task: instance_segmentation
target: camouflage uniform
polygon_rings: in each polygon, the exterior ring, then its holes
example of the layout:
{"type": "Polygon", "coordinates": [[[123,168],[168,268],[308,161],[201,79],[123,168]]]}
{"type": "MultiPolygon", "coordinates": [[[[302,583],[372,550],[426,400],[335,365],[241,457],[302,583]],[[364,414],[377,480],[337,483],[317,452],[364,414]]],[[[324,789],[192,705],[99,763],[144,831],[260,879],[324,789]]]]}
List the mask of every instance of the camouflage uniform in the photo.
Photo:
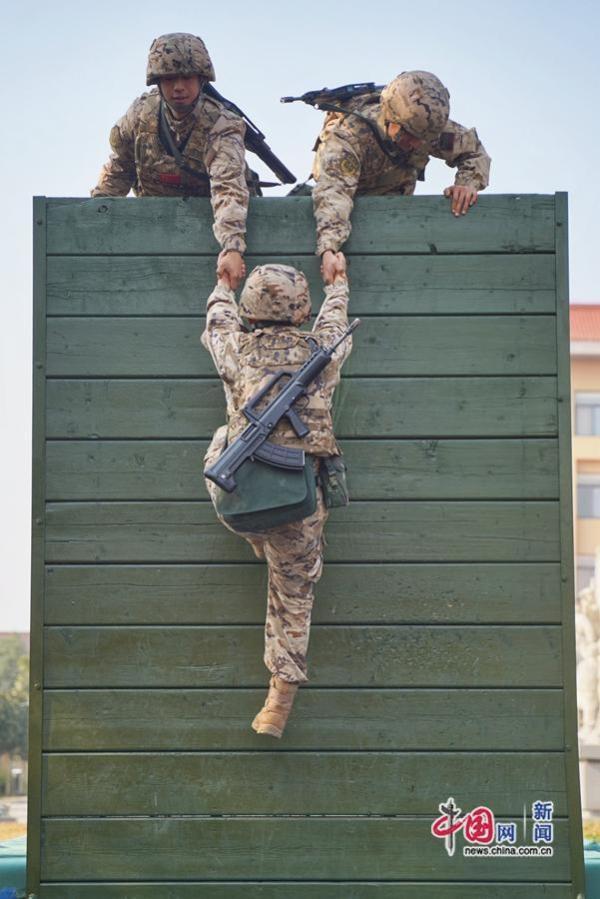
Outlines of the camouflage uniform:
{"type": "MultiPolygon", "coordinates": [[[[339,251],[351,232],[350,221],[354,195],[413,194],[417,181],[424,171],[431,156],[445,160],[448,166],[458,168],[454,183],[483,190],[489,182],[490,159],[474,128],[468,129],[442,115],[429,122],[423,112],[427,107],[422,103],[411,116],[406,130],[425,141],[418,149],[402,151],[388,139],[385,130],[384,100],[393,82],[380,95],[376,93],[358,97],[343,104],[344,112],[329,112],[317,142],[313,173],[316,182],[313,192],[313,200],[317,231],[317,254],[322,255],[326,250],[339,251]],[[391,159],[381,147],[365,118],[377,129],[381,139],[397,159],[391,159]],[[358,111],[364,118],[348,113],[358,111]]],[[[440,103],[447,106],[449,96],[439,81],[429,73],[415,72],[404,75],[425,76],[439,85],[440,103]]],[[[393,113],[388,119],[395,120],[393,113]]]]}
{"type": "MultiPolygon", "coordinates": [[[[206,328],[201,340],[210,352],[225,388],[228,424],[217,430],[205,457],[206,466],[215,461],[225,447],[248,423],[239,410],[276,370],[299,367],[312,352],[306,338],[310,335],[322,344],[331,344],[347,327],[347,284],[326,287],[326,297],[311,332],[303,332],[290,323],[272,325],[247,333],[244,329],[233,291],[218,285],[208,299],[206,328]]],[[[290,683],[307,682],[307,652],[315,584],[321,576],[323,563],[323,528],[328,514],[319,485],[315,513],[305,519],[259,533],[242,533],[252,546],[257,557],[266,559],[269,572],[264,661],[271,673],[290,683]]],[[[301,448],[312,455],[317,469],[317,457],[339,454],[334,436],[330,409],[333,392],[340,378],[340,369],[351,348],[351,339],[347,339],[335,352],[332,361],[311,386],[308,397],[293,407],[312,431],[301,440],[284,420],[279,423],[270,439],[275,443],[301,448]]],[[[281,278],[283,289],[290,270],[287,266],[263,266],[258,269],[281,278]]],[[[205,481],[213,503],[219,489],[212,481],[205,481]]],[[[240,307],[244,310],[244,293],[240,307]]]]}
{"type": "MultiPolygon", "coordinates": [[[[185,164],[207,177],[204,181],[181,169],[164,148],[159,135],[159,115],[161,95],[155,87],[136,99],[124,115],[111,130],[110,141],[112,151],[109,161],[103,166],[98,183],[91,193],[92,197],[107,196],[126,196],[132,188],[136,196],[210,196],[214,214],[214,233],[222,249],[244,253],[246,222],[251,174],[245,162],[245,124],[240,118],[201,92],[193,108],[183,118],[177,119],[163,100],[166,118],[174,144],[179,147],[185,164]]],[[[205,80],[214,80],[214,70],[201,40],[191,35],[166,35],[154,42],[149,58],[148,85],[160,80],[155,71],[176,73],[186,66],[174,67],[170,59],[179,59],[177,52],[188,47],[190,38],[204,48],[204,66],[199,67],[196,59],[186,72],[202,71],[205,80]],[[172,55],[164,54],[165,47],[172,55]]]]}

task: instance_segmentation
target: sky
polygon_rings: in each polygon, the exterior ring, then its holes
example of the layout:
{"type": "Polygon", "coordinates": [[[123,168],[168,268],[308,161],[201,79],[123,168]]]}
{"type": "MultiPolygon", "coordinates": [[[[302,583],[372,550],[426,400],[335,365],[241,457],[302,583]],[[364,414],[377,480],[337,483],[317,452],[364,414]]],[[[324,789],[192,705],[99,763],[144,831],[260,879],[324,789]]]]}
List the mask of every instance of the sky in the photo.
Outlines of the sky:
{"type": "MultiPolygon", "coordinates": [[[[4,120],[0,154],[1,203],[0,246],[2,279],[0,349],[0,631],[29,630],[30,457],[31,451],[31,199],[33,195],[87,197],[108,154],[108,134],[113,123],[145,88],[146,53],[154,37],[165,32],[188,31],[204,38],[217,71],[216,88],[239,105],[264,132],[271,147],[302,181],[308,174],[322,114],[300,104],[281,105],[278,97],[358,81],[388,82],[402,70],[423,69],[435,72],[451,91],[451,118],[468,127],[474,126],[492,158],[490,193],[569,193],[571,301],[600,303],[600,282],[596,257],[599,245],[598,178],[600,57],[596,44],[600,26],[600,4],[587,0],[507,0],[503,2],[402,4],[395,2],[275,2],[211,4],[180,0],[175,8],[161,0],[90,2],[86,0],[54,0],[52,4],[24,2],[4,10],[2,20],[4,37],[0,60],[4,120]]],[[[454,178],[441,161],[433,160],[417,193],[439,194],[454,178]]]]}

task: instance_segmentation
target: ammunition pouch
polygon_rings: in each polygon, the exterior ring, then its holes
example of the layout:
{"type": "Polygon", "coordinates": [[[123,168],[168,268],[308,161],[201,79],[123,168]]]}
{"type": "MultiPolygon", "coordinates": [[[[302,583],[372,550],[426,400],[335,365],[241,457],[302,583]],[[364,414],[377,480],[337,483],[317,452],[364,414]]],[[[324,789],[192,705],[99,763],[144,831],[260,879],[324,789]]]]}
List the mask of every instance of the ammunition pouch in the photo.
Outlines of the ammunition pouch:
{"type": "Polygon", "coordinates": [[[322,489],[326,508],[332,508],[349,505],[350,500],[346,477],[347,467],[342,455],[325,457],[320,459],[319,482],[322,489]]]}

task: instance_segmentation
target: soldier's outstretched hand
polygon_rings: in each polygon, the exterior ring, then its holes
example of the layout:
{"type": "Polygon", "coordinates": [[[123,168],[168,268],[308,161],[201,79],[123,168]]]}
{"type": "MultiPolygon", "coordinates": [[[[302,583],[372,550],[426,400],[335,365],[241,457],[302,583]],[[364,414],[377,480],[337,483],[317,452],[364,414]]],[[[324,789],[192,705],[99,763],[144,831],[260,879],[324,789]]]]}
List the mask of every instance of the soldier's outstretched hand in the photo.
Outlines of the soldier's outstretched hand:
{"type": "Polygon", "coordinates": [[[477,200],[478,192],[475,188],[462,185],[452,185],[444,190],[444,196],[452,199],[452,204],[451,211],[455,216],[464,215],[471,206],[475,204],[477,200]]]}
{"type": "Polygon", "coordinates": [[[246,274],[246,268],[243,257],[238,251],[232,250],[222,250],[218,257],[217,264],[217,278],[228,281],[231,289],[236,291],[246,274]]]}
{"type": "Polygon", "coordinates": [[[321,272],[324,283],[327,285],[333,284],[338,276],[345,278],[347,266],[346,260],[344,254],[340,251],[336,253],[331,250],[327,250],[322,254],[321,272]]]}

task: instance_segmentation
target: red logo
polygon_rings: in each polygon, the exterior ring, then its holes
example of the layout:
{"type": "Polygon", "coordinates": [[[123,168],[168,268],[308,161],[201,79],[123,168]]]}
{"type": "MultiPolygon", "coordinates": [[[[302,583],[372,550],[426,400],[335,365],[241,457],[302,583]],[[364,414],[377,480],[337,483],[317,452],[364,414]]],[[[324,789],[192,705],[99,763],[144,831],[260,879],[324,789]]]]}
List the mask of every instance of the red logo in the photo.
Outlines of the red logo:
{"type": "Polygon", "coordinates": [[[180,174],[163,173],[159,173],[159,179],[161,183],[166,184],[177,186],[180,186],[182,182],[180,174]]]}

